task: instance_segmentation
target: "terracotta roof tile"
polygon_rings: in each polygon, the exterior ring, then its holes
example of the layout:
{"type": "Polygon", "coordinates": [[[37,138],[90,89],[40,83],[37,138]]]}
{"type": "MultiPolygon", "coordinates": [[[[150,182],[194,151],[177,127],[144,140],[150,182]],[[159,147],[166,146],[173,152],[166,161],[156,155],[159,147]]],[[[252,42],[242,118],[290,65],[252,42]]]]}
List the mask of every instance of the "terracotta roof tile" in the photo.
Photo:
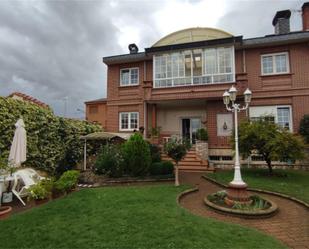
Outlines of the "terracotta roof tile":
{"type": "Polygon", "coordinates": [[[10,97],[17,96],[21,98],[25,101],[27,101],[35,104],[42,107],[46,108],[50,108],[49,105],[45,104],[44,102],[40,101],[37,99],[31,96],[27,95],[23,93],[18,92],[14,92],[12,93],[7,97],[10,97]]]}

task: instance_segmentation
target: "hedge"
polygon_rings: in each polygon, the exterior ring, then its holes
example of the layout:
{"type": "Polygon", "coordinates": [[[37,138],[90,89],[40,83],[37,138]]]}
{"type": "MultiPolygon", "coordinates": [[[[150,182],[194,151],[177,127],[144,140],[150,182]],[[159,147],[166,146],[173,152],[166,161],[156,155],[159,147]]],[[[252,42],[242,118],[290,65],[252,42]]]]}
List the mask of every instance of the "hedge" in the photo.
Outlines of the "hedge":
{"type": "MultiPolygon", "coordinates": [[[[25,126],[27,133],[27,158],[26,165],[53,173],[57,171],[61,172],[73,167],[82,159],[83,147],[83,142],[79,140],[79,136],[102,130],[100,126],[84,121],[64,118],[55,116],[51,109],[40,107],[31,103],[13,99],[0,97],[0,158],[7,159],[14,134],[16,122],[21,116],[25,122],[25,126]]],[[[88,147],[89,152],[94,148],[88,147]]]]}

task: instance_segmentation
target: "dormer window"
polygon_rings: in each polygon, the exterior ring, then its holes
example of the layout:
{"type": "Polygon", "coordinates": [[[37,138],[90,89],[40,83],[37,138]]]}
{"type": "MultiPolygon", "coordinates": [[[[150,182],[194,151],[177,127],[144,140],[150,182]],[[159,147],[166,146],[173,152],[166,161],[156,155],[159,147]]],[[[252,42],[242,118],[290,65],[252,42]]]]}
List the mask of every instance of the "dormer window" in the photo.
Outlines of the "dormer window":
{"type": "Polygon", "coordinates": [[[139,69],[137,68],[128,68],[126,69],[121,69],[120,72],[120,86],[127,86],[138,85],[139,81],[139,69]]]}
{"type": "Polygon", "coordinates": [[[217,83],[235,82],[234,53],[234,47],[215,47],[217,48],[196,49],[159,55],[154,56],[154,87],[168,87],[190,85],[195,85],[217,83]]]}

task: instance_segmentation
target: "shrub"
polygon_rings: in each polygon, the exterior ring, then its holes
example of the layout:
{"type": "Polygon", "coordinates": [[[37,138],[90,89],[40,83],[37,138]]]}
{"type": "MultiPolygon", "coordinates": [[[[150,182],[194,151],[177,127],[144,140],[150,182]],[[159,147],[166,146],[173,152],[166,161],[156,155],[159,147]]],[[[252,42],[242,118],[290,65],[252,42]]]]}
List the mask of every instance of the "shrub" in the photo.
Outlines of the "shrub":
{"type": "Polygon", "coordinates": [[[300,122],[300,124],[299,133],[303,136],[306,143],[309,144],[309,114],[305,114],[300,122]]]}
{"type": "Polygon", "coordinates": [[[196,136],[198,140],[204,141],[208,141],[208,133],[206,129],[202,128],[198,129],[196,132],[196,136]]]}
{"type": "Polygon", "coordinates": [[[172,162],[170,161],[165,161],[161,162],[162,164],[162,171],[163,175],[172,174],[173,174],[174,170],[174,166],[172,162]]]}
{"type": "Polygon", "coordinates": [[[161,151],[159,146],[154,144],[149,143],[150,152],[151,156],[151,161],[152,163],[156,162],[160,162],[161,160],[161,151]]]}
{"type": "Polygon", "coordinates": [[[48,181],[42,181],[34,185],[29,188],[29,198],[31,199],[38,200],[42,200],[47,198],[51,195],[52,187],[48,181]]]}
{"type": "Polygon", "coordinates": [[[94,166],[94,170],[96,174],[105,174],[111,177],[121,177],[123,174],[123,157],[120,149],[119,146],[115,145],[108,144],[103,146],[97,158],[94,166]]]}
{"type": "Polygon", "coordinates": [[[161,162],[156,162],[152,163],[149,170],[151,175],[169,175],[173,174],[173,172],[174,166],[172,162],[168,161],[163,161],[161,162]]]}
{"type": "Polygon", "coordinates": [[[161,175],[161,173],[162,163],[160,162],[153,162],[150,167],[149,169],[150,175],[161,175]]]}
{"type": "Polygon", "coordinates": [[[60,192],[68,192],[72,190],[76,187],[78,180],[80,172],[76,170],[70,170],[65,172],[61,175],[61,176],[55,183],[55,189],[59,191],[60,192]]]}
{"type": "Polygon", "coordinates": [[[126,141],[123,145],[123,150],[125,162],[125,166],[128,173],[134,176],[138,176],[145,175],[149,172],[149,168],[151,163],[151,158],[150,151],[148,143],[144,140],[141,134],[137,133],[135,133],[130,137],[128,141],[126,141]]]}
{"type": "MultiPolygon", "coordinates": [[[[27,134],[27,159],[26,163],[37,169],[45,170],[50,173],[55,173],[57,171],[62,172],[75,166],[82,159],[83,151],[83,142],[79,139],[81,135],[85,135],[96,131],[100,131],[102,127],[84,121],[62,118],[55,116],[51,109],[40,107],[34,104],[9,98],[0,97],[0,153],[1,157],[7,159],[9,154],[10,146],[13,139],[15,129],[14,125],[21,116],[25,123],[27,134]]],[[[88,146],[88,153],[92,152],[92,146],[88,146]]]]}

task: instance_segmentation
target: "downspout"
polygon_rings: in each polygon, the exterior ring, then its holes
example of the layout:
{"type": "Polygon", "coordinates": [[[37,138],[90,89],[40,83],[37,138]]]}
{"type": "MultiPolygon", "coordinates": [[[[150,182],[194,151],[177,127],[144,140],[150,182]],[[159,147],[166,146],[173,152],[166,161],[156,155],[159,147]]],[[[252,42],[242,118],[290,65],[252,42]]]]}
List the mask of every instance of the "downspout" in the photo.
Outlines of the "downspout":
{"type": "Polygon", "coordinates": [[[243,73],[246,73],[246,54],[244,48],[243,50],[243,54],[242,52],[243,56],[243,73]]]}
{"type": "MultiPolygon", "coordinates": [[[[144,123],[143,121],[144,125],[144,130],[143,135],[145,140],[147,137],[147,103],[144,99],[143,103],[144,101],[144,123]]],[[[144,61],[144,83],[147,79],[147,75],[146,77],[147,72],[146,61],[144,61]]],[[[143,90],[143,100],[145,97],[145,93],[143,90]]]]}
{"type": "MultiPolygon", "coordinates": [[[[246,73],[246,54],[245,49],[242,50],[243,60],[243,73],[246,73]]],[[[248,120],[249,112],[249,108],[247,108],[246,111],[246,116],[248,120]]]]}

